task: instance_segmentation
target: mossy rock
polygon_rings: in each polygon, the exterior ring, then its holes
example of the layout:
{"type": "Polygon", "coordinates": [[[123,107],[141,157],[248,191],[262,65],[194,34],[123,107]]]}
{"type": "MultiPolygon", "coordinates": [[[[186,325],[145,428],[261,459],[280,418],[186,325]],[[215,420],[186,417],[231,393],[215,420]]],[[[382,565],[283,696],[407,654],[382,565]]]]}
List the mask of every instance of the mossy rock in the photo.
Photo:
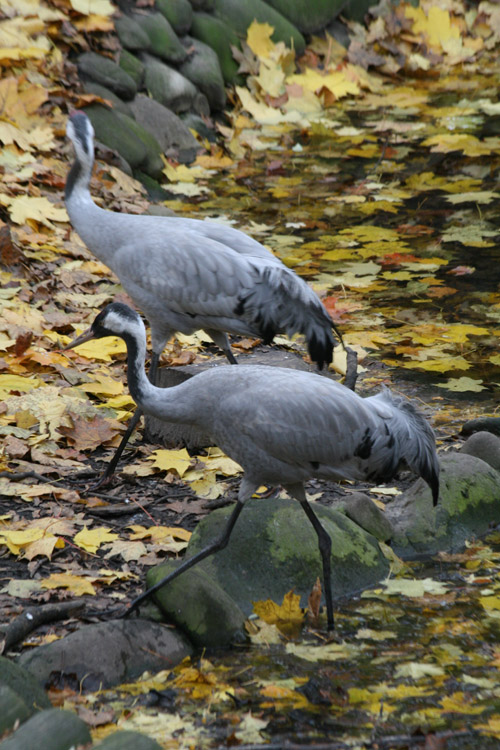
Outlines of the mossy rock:
{"type": "Polygon", "coordinates": [[[286,18],[301,32],[307,34],[321,30],[337,16],[342,10],[345,5],[345,0],[309,0],[305,3],[304,0],[267,0],[265,1],[286,18]]]}
{"type": "MultiPolygon", "coordinates": [[[[343,4],[342,15],[351,20],[363,23],[365,16],[369,9],[378,4],[373,0],[348,0],[343,4]]],[[[409,2],[413,5],[418,5],[418,0],[415,2],[409,2]]]]}
{"type": "Polygon", "coordinates": [[[33,713],[26,705],[20,696],[11,688],[7,685],[0,682],[0,737],[7,731],[12,729],[16,723],[21,723],[27,720],[33,713]]]}
{"type": "Polygon", "coordinates": [[[144,78],[144,66],[138,58],[127,50],[123,49],[120,53],[119,64],[122,69],[135,81],[137,87],[140,88],[144,78]]]}
{"type": "Polygon", "coordinates": [[[144,55],[145,71],[145,85],[151,97],[176,113],[187,111],[193,108],[198,93],[194,84],[177,71],[149,55],[144,55]]]}
{"type": "Polygon", "coordinates": [[[163,14],[174,30],[178,35],[183,36],[188,33],[191,27],[193,15],[193,10],[191,4],[186,0],[155,0],[155,5],[158,11],[163,14]]]}
{"type": "MultiPolygon", "coordinates": [[[[155,601],[170,621],[176,624],[187,636],[194,645],[200,647],[227,647],[233,643],[241,643],[245,641],[245,615],[233,599],[212,579],[203,571],[196,567],[186,571],[155,594],[155,601]]],[[[176,568],[178,563],[169,562],[151,569],[147,573],[147,586],[151,587],[176,568]]]]}
{"type": "Polygon", "coordinates": [[[88,116],[94,128],[97,140],[119,153],[132,169],[138,168],[147,160],[147,149],[143,142],[137,138],[135,133],[122,121],[117,113],[99,104],[93,104],[85,108],[85,112],[88,116]]]}
{"type": "Polygon", "coordinates": [[[386,513],[394,528],[392,546],[399,556],[408,558],[432,555],[442,550],[459,551],[467,540],[487,533],[492,526],[500,523],[500,473],[479,458],[462,453],[448,453],[440,457],[440,492],[437,506],[433,508],[430,490],[421,478],[394,501],[387,505],[386,513]]]}
{"type": "Polygon", "coordinates": [[[124,15],[114,21],[116,31],[119,39],[123,47],[129,50],[149,50],[150,46],[150,42],[149,37],[145,30],[141,28],[138,22],[129,16],[124,15]]]}
{"type": "Polygon", "coordinates": [[[141,167],[142,170],[155,179],[161,178],[164,165],[163,161],[161,157],[162,150],[158,142],[154,136],[132,118],[122,113],[117,113],[120,119],[137,137],[144,145],[146,149],[146,155],[141,167]]]}
{"type": "Polygon", "coordinates": [[[8,686],[11,689],[19,696],[30,711],[30,712],[51,707],[51,703],[46,694],[34,675],[27,670],[16,663],[0,655],[0,685],[8,686]]]}
{"type": "Polygon", "coordinates": [[[143,184],[147,191],[149,199],[156,202],[168,200],[174,198],[173,194],[168,192],[161,186],[159,182],[140,170],[134,170],[133,174],[134,178],[143,184]]]}
{"type": "MultiPolygon", "coordinates": [[[[245,614],[252,612],[252,601],[269,598],[280,603],[284,595],[292,589],[301,596],[304,607],[318,575],[322,580],[322,567],[317,535],[299,503],[285,498],[269,500],[253,498],[246,503],[226,547],[198,564],[197,569],[202,570],[234,599],[245,614]]],[[[351,595],[379,581],[389,570],[388,561],[383,557],[377,540],[340,512],[315,503],[313,509],[332,540],[332,595],[336,598],[345,595],[351,595]]],[[[188,545],[186,557],[194,555],[220,535],[233,508],[225,508],[214,511],[199,523],[188,545]]]]}
{"type": "Polygon", "coordinates": [[[91,80],[109,89],[119,97],[126,100],[134,98],[137,88],[134,81],[118,64],[111,60],[93,52],[86,52],[78,57],[78,69],[82,78],[91,80]]]}
{"type": "Polygon", "coordinates": [[[70,711],[57,709],[48,709],[35,714],[17,729],[15,733],[1,743],[1,750],[33,750],[33,748],[42,748],[46,750],[68,750],[91,742],[91,735],[85,723],[74,713],[70,711]]]}
{"type": "Polygon", "coordinates": [[[162,747],[154,740],[144,735],[134,731],[117,731],[112,734],[107,736],[103,741],[98,744],[93,746],[93,750],[162,750],[162,747]]]}
{"type": "Polygon", "coordinates": [[[192,50],[187,58],[180,67],[179,71],[196,86],[207,98],[211,111],[222,110],[226,102],[226,97],[223,78],[217,54],[208,45],[194,38],[186,37],[185,41],[192,50]]]}
{"type": "Polygon", "coordinates": [[[110,103],[112,109],[132,117],[132,111],[129,105],[117,96],[109,89],[93,81],[89,81],[83,84],[84,92],[93,94],[100,97],[110,103]]]}
{"type": "Polygon", "coordinates": [[[191,5],[195,11],[199,11],[212,12],[214,9],[215,4],[215,0],[190,0],[191,5]]]}
{"type": "Polygon", "coordinates": [[[171,25],[161,13],[151,13],[143,16],[136,16],[137,21],[143,30],[147,33],[150,43],[149,51],[155,55],[168,62],[179,64],[185,60],[187,53],[174,31],[171,25]]]}
{"type": "Polygon", "coordinates": [[[195,159],[199,146],[195,138],[180,118],[169,109],[150,97],[143,94],[138,94],[133,101],[131,107],[135,120],[147,130],[156,138],[163,153],[173,156],[183,163],[191,162],[195,159]]]}
{"type": "Polygon", "coordinates": [[[223,77],[226,83],[242,84],[243,78],[238,75],[238,64],[232,54],[231,45],[240,49],[240,43],[238,35],[230,26],[220,19],[212,15],[205,13],[194,13],[191,29],[191,35],[211,47],[217,54],[223,77]]]}
{"type": "Polygon", "coordinates": [[[248,0],[248,2],[241,2],[241,0],[215,0],[215,15],[224,21],[244,38],[248,28],[254,20],[263,23],[267,23],[274,27],[272,38],[274,42],[282,41],[289,47],[293,46],[298,55],[302,54],[305,49],[305,42],[304,38],[298,29],[276,10],[261,0],[248,0]]]}

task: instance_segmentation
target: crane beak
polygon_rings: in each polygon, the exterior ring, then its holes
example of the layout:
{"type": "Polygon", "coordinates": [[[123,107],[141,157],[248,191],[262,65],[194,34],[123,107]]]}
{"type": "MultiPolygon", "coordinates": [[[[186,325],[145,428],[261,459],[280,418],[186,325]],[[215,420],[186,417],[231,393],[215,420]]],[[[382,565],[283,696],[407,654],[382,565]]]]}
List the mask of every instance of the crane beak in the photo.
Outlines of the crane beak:
{"type": "Polygon", "coordinates": [[[66,351],[64,350],[72,349],[95,338],[93,328],[89,328],[73,340],[63,347],[62,346],[61,351],[66,351]]]}

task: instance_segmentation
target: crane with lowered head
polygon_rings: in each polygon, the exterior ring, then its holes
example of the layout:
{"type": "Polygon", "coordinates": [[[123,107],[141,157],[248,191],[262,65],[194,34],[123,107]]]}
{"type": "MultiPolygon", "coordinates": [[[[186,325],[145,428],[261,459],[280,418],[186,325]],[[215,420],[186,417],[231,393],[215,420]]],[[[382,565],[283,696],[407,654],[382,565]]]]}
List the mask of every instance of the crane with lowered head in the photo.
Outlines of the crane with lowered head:
{"type": "Polygon", "coordinates": [[[128,354],[128,382],[131,396],[143,412],[168,421],[200,427],[211,435],[218,446],[243,467],[244,473],[235,507],[219,538],[180,565],[177,569],[132,602],[128,613],[158,589],[203,559],[226,546],[243,505],[261,485],[281,486],[301,504],[317,535],[321,555],[328,627],[334,626],[331,581],[331,540],[306,498],[304,483],[309,478],[389,481],[403,464],[421,476],[430,487],[433,504],[437,505],[439,490],[439,465],[433,431],[425,419],[408,400],[395,396],[387,389],[375,395],[364,398],[337,382],[313,373],[282,368],[254,365],[209,369],[176,386],[157,389],[145,374],[146,337],[144,325],[139,315],[123,303],[112,303],[99,313],[89,329],[64,348],[72,348],[91,339],[115,335],[125,340],[128,354]]]}
{"type": "MultiPolygon", "coordinates": [[[[154,384],[160,356],[167,342],[176,331],[188,334],[202,328],[222,350],[233,365],[236,361],[229,344],[227,333],[261,338],[268,344],[277,333],[302,333],[306,339],[310,356],[320,369],[331,362],[335,340],[332,330],[342,342],[341,336],[319,298],[308,285],[261,244],[241,231],[215,222],[184,218],[120,213],[99,208],[92,199],[89,188],[94,159],[94,132],[91,122],[84,112],[74,111],[67,121],[67,135],[74,147],[75,159],[66,180],[65,203],[73,227],[91,252],[114,272],[129,296],[146,317],[151,327],[152,353],[149,376],[154,384]]],[[[137,412],[101,482],[111,476],[128,439],[140,416],[137,412]]]]}

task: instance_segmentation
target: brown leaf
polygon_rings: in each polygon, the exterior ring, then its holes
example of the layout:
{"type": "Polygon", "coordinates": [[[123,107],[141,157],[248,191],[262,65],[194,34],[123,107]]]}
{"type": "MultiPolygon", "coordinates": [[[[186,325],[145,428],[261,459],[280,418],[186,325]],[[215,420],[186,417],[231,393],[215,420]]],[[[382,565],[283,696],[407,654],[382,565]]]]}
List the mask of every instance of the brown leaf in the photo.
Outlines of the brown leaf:
{"type": "Polygon", "coordinates": [[[73,427],[60,427],[59,431],[67,437],[68,442],[78,448],[78,450],[93,450],[102,444],[112,439],[118,432],[117,423],[113,423],[106,419],[97,416],[90,420],[84,418],[76,415],[71,415],[73,427]]]}
{"type": "Polygon", "coordinates": [[[15,350],[15,357],[21,357],[24,353],[30,346],[33,339],[33,331],[29,331],[20,334],[16,337],[15,350]]]}
{"type": "Polygon", "coordinates": [[[89,726],[94,727],[111,723],[115,719],[115,714],[114,710],[110,708],[101,710],[97,712],[91,710],[82,705],[77,707],[77,712],[80,718],[89,726]]]}
{"type": "Polygon", "coordinates": [[[318,626],[322,589],[320,578],[318,577],[315,582],[308,598],[308,616],[312,626],[317,627],[318,626]]]}
{"type": "Polygon", "coordinates": [[[9,266],[18,263],[21,257],[21,253],[13,244],[9,226],[0,220],[0,265],[5,266],[9,266]]]}

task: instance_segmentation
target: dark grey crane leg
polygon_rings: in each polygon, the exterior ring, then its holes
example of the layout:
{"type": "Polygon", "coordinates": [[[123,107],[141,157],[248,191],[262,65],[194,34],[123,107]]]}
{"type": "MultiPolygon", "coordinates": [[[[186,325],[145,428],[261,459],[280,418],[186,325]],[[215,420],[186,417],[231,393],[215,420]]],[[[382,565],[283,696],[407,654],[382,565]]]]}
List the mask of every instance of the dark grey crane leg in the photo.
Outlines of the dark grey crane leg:
{"type": "Polygon", "coordinates": [[[237,360],[232,352],[227,335],[223,332],[212,329],[204,329],[205,331],[219,348],[223,351],[230,364],[237,364],[237,360]]]}
{"type": "Polygon", "coordinates": [[[332,543],[331,538],[324,528],[307,500],[303,485],[287,485],[283,487],[295,498],[299,501],[307,516],[313,526],[318,538],[319,548],[322,560],[323,576],[323,583],[327,614],[327,626],[328,630],[334,630],[334,620],[331,581],[331,553],[332,543]]]}
{"type": "Polygon", "coordinates": [[[184,572],[195,565],[202,560],[220,550],[226,546],[238,518],[244,506],[244,502],[238,500],[235,506],[223,532],[219,538],[201,550],[192,557],[184,561],[177,569],[170,573],[157,583],[131,602],[130,606],[122,616],[125,617],[140,606],[143,601],[184,572]]]}
{"type": "MultiPolygon", "coordinates": [[[[109,463],[105,471],[96,484],[92,485],[91,489],[96,490],[107,483],[109,479],[113,476],[119,461],[124,450],[143,413],[138,406],[131,420],[113,457],[109,463]]],[[[150,381],[154,384],[156,379],[156,375],[159,363],[160,353],[153,353],[151,359],[149,374],[150,381]]]]}

